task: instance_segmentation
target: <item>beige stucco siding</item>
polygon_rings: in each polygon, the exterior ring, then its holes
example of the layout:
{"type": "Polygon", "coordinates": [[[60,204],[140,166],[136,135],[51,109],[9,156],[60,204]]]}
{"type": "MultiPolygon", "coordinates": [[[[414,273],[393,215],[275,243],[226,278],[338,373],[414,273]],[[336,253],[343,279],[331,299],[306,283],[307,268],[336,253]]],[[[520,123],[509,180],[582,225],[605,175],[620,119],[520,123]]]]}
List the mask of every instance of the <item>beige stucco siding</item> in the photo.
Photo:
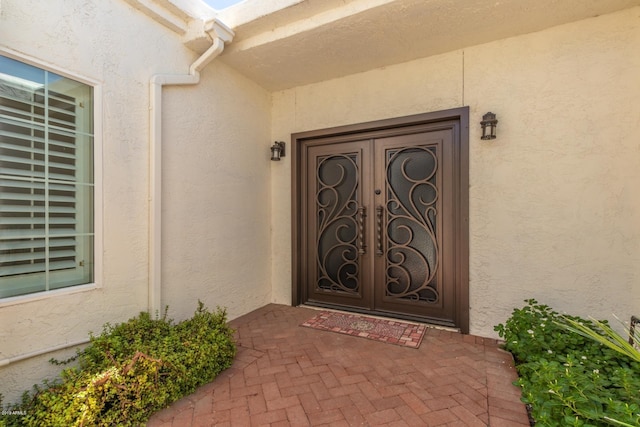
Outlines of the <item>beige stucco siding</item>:
{"type": "Polygon", "coordinates": [[[270,270],[270,163],[269,159],[270,109],[270,94],[219,62],[214,62],[207,67],[198,86],[167,89],[165,97],[165,145],[163,152],[163,297],[177,313],[192,313],[199,298],[213,309],[217,305],[227,308],[232,319],[262,306],[271,301],[270,270]]]}
{"type": "Polygon", "coordinates": [[[465,54],[465,96],[477,110],[495,108],[500,113],[502,137],[493,144],[471,144],[471,291],[473,328],[484,334],[524,298],[531,296],[561,311],[611,319],[613,313],[626,320],[640,309],[640,194],[635,187],[640,180],[640,54],[640,8],[626,11],[559,27],[540,33],[469,49],[465,54]]]}
{"type": "MultiPolygon", "coordinates": [[[[288,139],[291,133],[464,106],[470,106],[470,276],[471,334],[494,336],[493,326],[507,318],[514,307],[522,305],[525,298],[535,298],[562,311],[611,319],[612,312],[626,320],[640,307],[640,194],[634,187],[640,180],[640,53],[640,8],[635,8],[534,33],[273,94],[273,139],[288,139]],[[488,110],[498,114],[498,140],[481,142],[479,121],[488,110]]],[[[290,164],[273,165],[273,297],[276,302],[288,303],[291,299],[290,228],[290,164]]]]}

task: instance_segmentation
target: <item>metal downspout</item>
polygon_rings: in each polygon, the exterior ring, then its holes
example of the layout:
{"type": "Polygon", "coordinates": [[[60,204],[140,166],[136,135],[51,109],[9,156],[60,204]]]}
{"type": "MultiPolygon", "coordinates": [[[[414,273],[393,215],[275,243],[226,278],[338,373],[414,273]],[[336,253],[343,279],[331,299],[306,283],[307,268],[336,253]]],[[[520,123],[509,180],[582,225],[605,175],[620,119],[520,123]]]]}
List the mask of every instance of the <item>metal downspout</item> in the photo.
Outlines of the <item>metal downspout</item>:
{"type": "Polygon", "coordinates": [[[189,74],[183,75],[157,74],[150,79],[150,185],[149,192],[150,196],[149,205],[150,214],[149,221],[149,272],[148,311],[152,314],[161,312],[162,308],[161,294],[162,228],[161,208],[162,180],[162,87],[168,85],[194,85],[200,82],[200,71],[222,52],[224,48],[224,41],[219,37],[213,37],[213,44],[190,66],[189,74]]]}

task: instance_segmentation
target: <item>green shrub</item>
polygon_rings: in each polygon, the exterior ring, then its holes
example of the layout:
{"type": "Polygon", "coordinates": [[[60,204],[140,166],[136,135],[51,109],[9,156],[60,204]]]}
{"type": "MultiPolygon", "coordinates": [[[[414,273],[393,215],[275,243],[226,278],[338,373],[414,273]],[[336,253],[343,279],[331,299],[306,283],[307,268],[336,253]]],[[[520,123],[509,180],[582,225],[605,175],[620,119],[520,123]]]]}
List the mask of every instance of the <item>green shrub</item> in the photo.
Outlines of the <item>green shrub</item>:
{"type": "Polygon", "coordinates": [[[59,380],[34,387],[33,393],[25,393],[21,404],[15,405],[5,411],[11,413],[0,419],[1,426],[38,426],[130,426],[144,424],[151,414],[193,391],[199,386],[211,381],[222,371],[231,366],[236,350],[232,330],[226,325],[226,311],[219,309],[215,312],[208,312],[200,301],[193,317],[176,325],[165,317],[154,319],[146,312],[126,322],[115,326],[106,324],[100,336],[92,336],[89,346],[77,354],[78,366],[64,369],[59,380]]]}
{"type": "Polygon", "coordinates": [[[597,330],[597,325],[593,322],[573,316],[561,316],[549,307],[530,298],[524,308],[515,309],[504,325],[500,324],[494,328],[505,341],[504,348],[513,354],[519,376],[517,383],[522,389],[522,399],[529,407],[537,426],[597,426],[620,425],[640,426],[640,364],[589,338],[565,329],[566,319],[574,320],[597,330]]]}

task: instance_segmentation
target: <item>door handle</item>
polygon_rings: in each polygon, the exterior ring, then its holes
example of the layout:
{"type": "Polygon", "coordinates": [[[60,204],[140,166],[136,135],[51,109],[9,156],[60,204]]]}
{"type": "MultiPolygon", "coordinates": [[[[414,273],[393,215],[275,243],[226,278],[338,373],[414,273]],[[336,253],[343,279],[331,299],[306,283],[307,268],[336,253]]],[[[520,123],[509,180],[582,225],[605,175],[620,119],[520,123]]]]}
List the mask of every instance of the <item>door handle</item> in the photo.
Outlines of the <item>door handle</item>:
{"type": "Polygon", "coordinates": [[[382,219],[383,207],[379,205],[379,206],[376,207],[376,213],[377,219],[376,223],[377,239],[377,246],[376,255],[380,256],[383,255],[382,244],[382,219]]]}
{"type": "Polygon", "coordinates": [[[359,232],[358,243],[359,249],[358,251],[360,255],[366,254],[365,232],[365,228],[366,208],[364,207],[359,207],[358,211],[359,215],[358,222],[359,232]]]}

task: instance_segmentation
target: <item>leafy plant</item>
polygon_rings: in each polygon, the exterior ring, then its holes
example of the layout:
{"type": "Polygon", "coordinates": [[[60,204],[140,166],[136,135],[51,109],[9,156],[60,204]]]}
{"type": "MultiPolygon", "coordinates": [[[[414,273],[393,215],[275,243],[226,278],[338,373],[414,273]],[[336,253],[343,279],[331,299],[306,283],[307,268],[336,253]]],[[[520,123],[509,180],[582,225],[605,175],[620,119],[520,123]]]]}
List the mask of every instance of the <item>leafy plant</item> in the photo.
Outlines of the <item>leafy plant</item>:
{"type": "MultiPolygon", "coordinates": [[[[640,351],[636,348],[623,337],[615,331],[606,323],[593,319],[590,321],[595,325],[595,329],[585,324],[575,320],[567,318],[562,319],[567,323],[559,325],[563,328],[569,331],[574,332],[608,347],[615,351],[636,361],[640,362],[640,351]]],[[[640,340],[637,335],[629,333],[629,329],[626,328],[627,334],[636,345],[640,345],[640,340]]]]}
{"type": "Polygon", "coordinates": [[[32,392],[23,394],[22,403],[13,406],[5,412],[10,414],[0,419],[0,426],[41,426],[45,425],[66,426],[131,426],[144,424],[151,414],[195,390],[198,386],[211,381],[222,371],[231,366],[236,350],[232,331],[226,323],[226,311],[219,309],[215,312],[208,312],[200,301],[193,317],[178,324],[166,319],[166,310],[163,317],[156,319],[144,312],[137,317],[115,326],[106,323],[100,336],[91,336],[90,346],[77,353],[78,366],[64,369],[57,381],[35,386],[32,392]]]}
{"type": "Polygon", "coordinates": [[[571,316],[562,316],[546,305],[530,299],[524,307],[513,311],[512,315],[504,324],[496,325],[495,330],[505,339],[504,348],[513,354],[519,376],[517,383],[522,389],[522,400],[530,407],[531,415],[539,426],[577,426],[640,425],[640,363],[624,357],[617,352],[585,335],[575,333],[569,329],[574,321],[592,329],[607,322],[595,322],[571,316]]]}

